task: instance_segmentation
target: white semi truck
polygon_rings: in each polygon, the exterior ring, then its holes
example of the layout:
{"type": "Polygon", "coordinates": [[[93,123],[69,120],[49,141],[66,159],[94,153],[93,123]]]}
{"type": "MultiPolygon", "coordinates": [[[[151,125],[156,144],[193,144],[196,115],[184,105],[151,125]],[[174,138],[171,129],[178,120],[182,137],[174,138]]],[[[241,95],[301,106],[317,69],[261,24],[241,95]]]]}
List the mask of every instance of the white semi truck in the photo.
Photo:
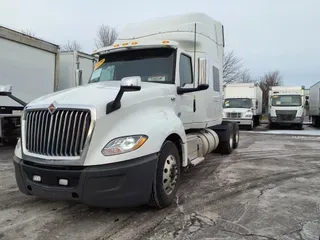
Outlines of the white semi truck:
{"type": "Polygon", "coordinates": [[[237,122],[240,126],[242,125],[246,126],[251,130],[256,126],[260,125],[260,121],[262,114],[262,91],[260,87],[257,83],[236,83],[232,84],[226,84],[224,87],[223,119],[226,121],[230,121],[237,122]]]}
{"type": "Polygon", "coordinates": [[[97,60],[95,57],[81,52],[74,51],[60,52],[59,46],[49,42],[23,34],[19,32],[0,26],[0,47],[1,51],[0,58],[0,85],[12,85],[12,95],[0,96],[0,142],[15,142],[20,135],[20,116],[25,104],[44,95],[52,93],[56,91],[77,86],[88,82],[94,66],[97,60]]]}
{"type": "Polygon", "coordinates": [[[304,109],[305,101],[305,86],[272,86],[269,92],[269,128],[271,129],[278,125],[295,125],[299,130],[303,130],[303,124],[305,113],[304,109]]]}
{"type": "Polygon", "coordinates": [[[312,118],[312,125],[315,127],[320,127],[320,81],[310,87],[309,92],[309,114],[312,118]]]}
{"type": "Polygon", "coordinates": [[[181,171],[205,161],[205,156],[214,151],[229,154],[238,146],[239,132],[237,123],[222,122],[222,75],[224,40],[223,25],[204,14],[191,13],[183,15],[167,17],[137,24],[129,24],[120,34],[114,45],[98,49],[95,53],[99,58],[89,84],[54,93],[40,98],[29,103],[24,110],[22,119],[22,135],[15,148],[14,164],[17,183],[21,192],[51,199],[75,200],[89,205],[103,207],[117,207],[142,205],[148,203],[158,208],[163,208],[173,203],[180,181],[181,171]]]}

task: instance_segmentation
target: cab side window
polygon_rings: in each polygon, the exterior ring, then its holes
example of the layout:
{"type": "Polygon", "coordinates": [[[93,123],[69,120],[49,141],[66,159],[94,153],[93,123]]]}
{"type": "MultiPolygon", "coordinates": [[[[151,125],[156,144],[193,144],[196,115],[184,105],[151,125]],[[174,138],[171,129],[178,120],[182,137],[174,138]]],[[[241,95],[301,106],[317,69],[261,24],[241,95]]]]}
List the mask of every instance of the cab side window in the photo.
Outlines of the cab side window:
{"type": "Polygon", "coordinates": [[[219,73],[219,69],[214,66],[212,67],[213,69],[213,87],[214,91],[219,92],[220,92],[220,82],[219,73]]]}
{"type": "Polygon", "coordinates": [[[180,57],[179,68],[180,82],[180,86],[184,86],[187,84],[189,84],[193,83],[193,79],[192,62],[191,57],[188,56],[184,54],[181,54],[180,57]]]}

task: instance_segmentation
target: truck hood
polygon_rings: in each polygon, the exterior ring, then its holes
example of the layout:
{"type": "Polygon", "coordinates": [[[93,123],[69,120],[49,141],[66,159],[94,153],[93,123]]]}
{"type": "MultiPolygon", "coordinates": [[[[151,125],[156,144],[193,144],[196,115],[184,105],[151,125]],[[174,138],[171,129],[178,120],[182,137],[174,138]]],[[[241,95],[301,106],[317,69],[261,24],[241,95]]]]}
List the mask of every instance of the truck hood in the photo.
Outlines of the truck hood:
{"type": "MultiPolygon", "coordinates": [[[[102,108],[104,113],[106,108],[107,103],[114,100],[120,88],[120,81],[110,81],[106,82],[103,82],[87,84],[81,86],[60,91],[47,95],[41,97],[30,102],[27,107],[33,106],[31,107],[42,106],[47,105],[48,106],[54,102],[59,106],[59,104],[64,105],[89,105],[94,107],[98,110],[102,108]]],[[[129,92],[125,92],[121,100],[121,106],[125,107],[136,104],[140,102],[147,101],[151,99],[167,97],[174,95],[176,93],[176,89],[175,85],[171,84],[165,84],[142,82],[140,91],[129,92]]]]}

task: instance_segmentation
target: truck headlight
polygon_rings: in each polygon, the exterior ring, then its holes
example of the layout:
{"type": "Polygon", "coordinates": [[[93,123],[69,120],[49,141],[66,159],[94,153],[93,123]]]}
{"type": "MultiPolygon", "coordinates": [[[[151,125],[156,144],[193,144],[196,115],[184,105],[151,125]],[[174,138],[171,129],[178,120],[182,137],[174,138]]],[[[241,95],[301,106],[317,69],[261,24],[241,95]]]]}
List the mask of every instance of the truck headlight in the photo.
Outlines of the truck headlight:
{"type": "Polygon", "coordinates": [[[252,113],[247,113],[246,115],[245,113],[245,118],[251,118],[252,117],[252,113]]]}
{"type": "Polygon", "coordinates": [[[107,156],[116,155],[133,151],[139,148],[147,141],[148,137],[145,135],[132,135],[134,136],[130,136],[120,137],[112,140],[102,149],[101,153],[105,156],[107,156]]]}

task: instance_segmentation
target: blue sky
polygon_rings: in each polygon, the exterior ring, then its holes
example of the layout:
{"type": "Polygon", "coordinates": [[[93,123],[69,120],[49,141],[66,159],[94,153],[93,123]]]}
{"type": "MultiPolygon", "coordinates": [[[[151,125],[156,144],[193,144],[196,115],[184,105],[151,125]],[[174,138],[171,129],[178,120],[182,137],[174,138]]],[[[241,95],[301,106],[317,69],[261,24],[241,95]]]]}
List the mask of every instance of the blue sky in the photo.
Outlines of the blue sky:
{"type": "Polygon", "coordinates": [[[70,40],[77,40],[82,46],[84,51],[90,53],[94,48],[94,40],[98,27],[102,24],[108,24],[115,27],[119,30],[124,27],[127,22],[137,22],[156,17],[192,12],[203,12],[223,23],[225,27],[226,51],[234,50],[237,56],[243,59],[244,67],[249,68],[253,77],[262,76],[266,71],[279,70],[286,85],[303,85],[307,87],[320,80],[320,50],[319,46],[320,40],[319,26],[320,22],[320,0],[198,0],[194,1],[186,0],[165,0],[157,1],[151,0],[147,1],[135,0],[108,1],[60,0],[32,0],[28,1],[22,0],[10,1],[0,0],[0,24],[17,30],[28,29],[32,31],[39,37],[57,44],[63,44],[70,40]]]}

